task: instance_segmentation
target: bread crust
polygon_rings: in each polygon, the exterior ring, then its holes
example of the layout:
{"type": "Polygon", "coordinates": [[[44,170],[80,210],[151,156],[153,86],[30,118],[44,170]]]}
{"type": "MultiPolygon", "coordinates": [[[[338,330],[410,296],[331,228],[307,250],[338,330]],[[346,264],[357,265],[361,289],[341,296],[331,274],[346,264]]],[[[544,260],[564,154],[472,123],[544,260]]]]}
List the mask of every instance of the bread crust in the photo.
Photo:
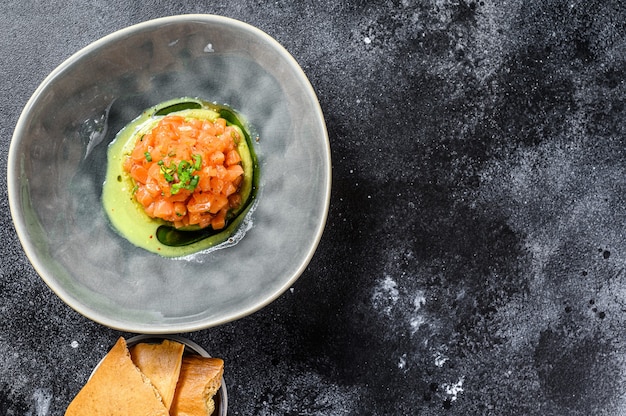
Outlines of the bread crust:
{"type": "Polygon", "coordinates": [[[224,368],[224,363],[222,359],[205,357],[194,355],[184,356],[176,390],[170,411],[170,416],[208,416],[212,414],[215,406],[213,398],[220,387],[224,368]]]}
{"type": "Polygon", "coordinates": [[[143,343],[138,343],[130,348],[131,360],[152,383],[160,394],[166,408],[169,410],[173,399],[182,364],[182,358],[185,347],[184,344],[166,339],[159,344],[143,343]]]}
{"type": "Polygon", "coordinates": [[[168,410],[163,403],[158,392],[147,377],[145,377],[132,361],[124,338],[120,337],[114,346],[103,359],[92,375],[67,408],[64,416],[108,416],[123,415],[146,416],[169,416],[168,410]]]}

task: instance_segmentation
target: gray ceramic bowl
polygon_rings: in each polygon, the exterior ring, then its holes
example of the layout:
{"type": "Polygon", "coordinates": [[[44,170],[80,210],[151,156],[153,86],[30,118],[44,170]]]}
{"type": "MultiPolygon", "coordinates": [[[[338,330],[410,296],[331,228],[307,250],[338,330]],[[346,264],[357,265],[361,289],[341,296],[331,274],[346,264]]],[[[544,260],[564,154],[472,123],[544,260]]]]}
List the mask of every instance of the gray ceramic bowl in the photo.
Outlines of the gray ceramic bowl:
{"type": "Polygon", "coordinates": [[[202,329],[237,319],[264,307],[291,286],[307,266],[321,238],[329,206],[331,179],[330,149],[324,119],[314,91],[300,67],[284,48],[262,31],[238,21],[213,15],[183,15],[148,21],[114,33],[82,49],[54,70],[34,93],[21,114],[11,142],[8,163],[8,186],[10,207],[16,229],[27,256],[48,286],[67,304],[90,319],[113,328],[138,333],[178,333],[202,329]],[[256,207],[247,220],[245,235],[233,246],[180,259],[164,258],[133,246],[113,230],[102,207],[101,195],[106,167],[106,149],[119,130],[145,109],[160,102],[188,95],[231,106],[245,116],[260,139],[255,147],[260,167],[260,181],[256,207]]]}

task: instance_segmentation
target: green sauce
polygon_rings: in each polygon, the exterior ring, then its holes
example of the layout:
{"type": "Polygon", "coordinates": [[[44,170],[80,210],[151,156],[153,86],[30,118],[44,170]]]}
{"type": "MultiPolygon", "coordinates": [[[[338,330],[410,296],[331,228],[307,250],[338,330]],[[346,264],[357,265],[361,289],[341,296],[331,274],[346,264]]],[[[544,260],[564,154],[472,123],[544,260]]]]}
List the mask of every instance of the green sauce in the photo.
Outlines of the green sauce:
{"type": "Polygon", "coordinates": [[[246,215],[252,208],[258,185],[258,164],[252,146],[252,140],[246,125],[238,114],[226,107],[191,98],[182,98],[162,103],[148,109],[119,132],[114,141],[109,145],[107,171],[102,194],[103,206],[115,230],[134,245],[166,257],[179,257],[216,247],[232,238],[238,230],[246,215]],[[132,152],[137,140],[146,133],[152,130],[164,116],[169,114],[174,114],[189,118],[207,119],[212,121],[220,117],[226,119],[227,123],[240,131],[240,137],[245,138],[237,144],[244,171],[244,177],[240,190],[243,202],[240,207],[228,214],[226,228],[219,230],[213,230],[209,227],[204,229],[190,227],[186,229],[176,229],[164,220],[150,218],[133,196],[135,185],[133,180],[123,168],[124,159],[132,152]]]}

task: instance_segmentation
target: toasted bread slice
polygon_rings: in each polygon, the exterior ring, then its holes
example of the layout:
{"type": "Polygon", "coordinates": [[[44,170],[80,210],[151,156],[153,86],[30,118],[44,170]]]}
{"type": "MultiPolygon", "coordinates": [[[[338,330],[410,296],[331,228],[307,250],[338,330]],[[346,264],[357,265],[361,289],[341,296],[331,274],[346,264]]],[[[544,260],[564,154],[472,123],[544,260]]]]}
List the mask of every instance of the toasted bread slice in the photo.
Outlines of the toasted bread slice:
{"type": "Polygon", "coordinates": [[[151,382],[160,394],[166,408],[169,410],[173,399],[181,368],[183,354],[185,345],[174,341],[165,339],[160,344],[140,343],[130,347],[130,352],[132,361],[151,382]]]}
{"type": "Polygon", "coordinates": [[[224,364],[223,359],[203,357],[195,355],[184,356],[179,379],[170,412],[170,416],[208,416],[212,414],[215,408],[214,396],[220,387],[224,368],[224,364]]]}
{"type": "Polygon", "coordinates": [[[124,338],[120,337],[114,346],[103,359],[88,381],[75,397],[66,410],[65,416],[111,416],[115,415],[152,416],[168,416],[168,411],[163,403],[157,390],[133,363],[124,338]]]}

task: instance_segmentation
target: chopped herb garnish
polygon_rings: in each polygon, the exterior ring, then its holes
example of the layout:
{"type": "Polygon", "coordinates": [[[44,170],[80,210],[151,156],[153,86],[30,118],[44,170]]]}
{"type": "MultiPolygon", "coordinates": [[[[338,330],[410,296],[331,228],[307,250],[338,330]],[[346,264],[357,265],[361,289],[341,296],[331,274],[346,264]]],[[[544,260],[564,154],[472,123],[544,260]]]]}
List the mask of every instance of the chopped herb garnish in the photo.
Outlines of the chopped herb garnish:
{"type": "Polygon", "coordinates": [[[189,186],[195,189],[199,182],[199,175],[194,175],[191,179],[189,186]]]}
{"type": "Polygon", "coordinates": [[[156,162],[160,165],[160,169],[168,183],[172,184],[169,192],[173,195],[177,194],[180,190],[185,189],[193,192],[199,183],[199,175],[194,175],[195,171],[200,169],[202,162],[201,155],[197,154],[192,155],[193,163],[186,160],[182,160],[177,165],[174,161],[170,166],[166,166],[162,161],[156,162]]]}
{"type": "Polygon", "coordinates": [[[152,161],[152,157],[150,153],[147,150],[144,154],[147,161],[150,162],[152,161]]]}
{"type": "Polygon", "coordinates": [[[175,167],[175,163],[173,163],[170,167],[166,167],[164,164],[160,164],[160,170],[163,174],[166,180],[170,183],[171,183],[175,180],[173,175],[176,169],[175,167]]]}
{"type": "Polygon", "coordinates": [[[201,155],[197,154],[193,154],[192,157],[194,161],[194,168],[195,170],[199,170],[201,167],[202,162],[202,158],[201,155]]]}

